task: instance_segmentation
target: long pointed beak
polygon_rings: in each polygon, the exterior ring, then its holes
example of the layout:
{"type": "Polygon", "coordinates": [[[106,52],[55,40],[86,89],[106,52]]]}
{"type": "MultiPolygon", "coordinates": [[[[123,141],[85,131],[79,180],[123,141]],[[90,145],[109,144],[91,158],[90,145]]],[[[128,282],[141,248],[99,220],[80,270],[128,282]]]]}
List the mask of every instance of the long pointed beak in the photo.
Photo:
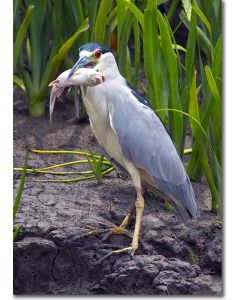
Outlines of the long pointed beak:
{"type": "Polygon", "coordinates": [[[89,57],[85,56],[82,56],[82,58],[81,56],[75,64],[70,71],[68,76],[67,79],[68,79],[74,74],[76,70],[88,64],[90,61],[89,57]]]}

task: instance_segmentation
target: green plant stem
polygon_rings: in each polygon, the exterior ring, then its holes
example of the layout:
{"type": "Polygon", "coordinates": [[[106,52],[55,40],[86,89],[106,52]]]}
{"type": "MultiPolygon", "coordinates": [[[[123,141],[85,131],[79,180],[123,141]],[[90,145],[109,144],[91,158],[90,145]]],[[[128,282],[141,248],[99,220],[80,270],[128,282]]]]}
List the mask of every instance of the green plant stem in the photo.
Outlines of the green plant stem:
{"type": "MultiPolygon", "coordinates": [[[[194,119],[190,119],[190,124],[192,132],[198,147],[200,160],[201,165],[205,173],[212,196],[212,209],[216,212],[218,212],[220,207],[221,199],[219,194],[214,183],[212,172],[212,171],[209,164],[205,146],[204,143],[204,138],[201,131],[199,126],[196,126],[196,123],[191,121],[194,119]]],[[[190,96],[189,113],[199,122],[200,122],[200,118],[199,105],[197,97],[196,82],[196,71],[195,71],[193,76],[189,94],[190,96]]],[[[214,155],[214,151],[212,151],[212,155],[214,155]]]]}
{"type": "Polygon", "coordinates": [[[14,85],[15,85],[21,89],[25,92],[26,92],[26,89],[22,79],[15,75],[13,75],[13,81],[14,85]]]}
{"type": "Polygon", "coordinates": [[[196,181],[200,180],[201,176],[201,169],[199,157],[199,152],[197,148],[197,144],[194,142],[192,150],[192,154],[191,158],[188,163],[186,167],[187,172],[189,176],[192,180],[196,181]]]}
{"type": "MultiPolygon", "coordinates": [[[[33,153],[42,154],[74,154],[79,155],[90,156],[91,158],[91,154],[86,152],[77,151],[67,150],[46,150],[34,149],[29,150],[33,153]]],[[[111,162],[107,161],[105,157],[104,159],[104,163],[107,165],[112,166],[111,162]]],[[[95,155],[96,158],[100,158],[102,156],[95,155]]]]}
{"type": "MultiPolygon", "coordinates": [[[[38,154],[72,154],[83,155],[88,158],[84,160],[78,160],[45,167],[33,169],[26,169],[25,172],[38,173],[57,175],[79,174],[83,175],[90,174],[94,173],[94,175],[89,176],[70,179],[62,180],[58,179],[46,180],[34,180],[40,182],[70,182],[83,180],[90,179],[96,177],[94,170],[87,171],[69,172],[64,172],[48,171],[55,168],[57,168],[76,164],[85,163],[90,163],[94,162],[96,163],[98,159],[100,164],[97,164],[97,174],[101,183],[102,176],[112,172],[114,168],[110,162],[106,160],[103,156],[99,156],[92,153],[82,152],[78,151],[64,150],[45,150],[31,149],[30,152],[38,154]],[[108,166],[103,169],[102,170],[102,165],[108,166]]],[[[23,168],[14,168],[15,171],[19,171],[23,170],[23,168]]]]}
{"type": "MultiPolygon", "coordinates": [[[[81,174],[79,175],[84,174],[92,174],[92,171],[82,171],[82,172],[80,171],[76,172],[78,171],[73,172],[75,171],[68,171],[70,172],[64,171],[66,172],[62,171],[63,172],[59,171],[45,171],[33,169],[26,169],[27,173],[39,173],[43,174],[58,175],[66,175],[81,174]]],[[[21,171],[24,169],[22,168],[14,168],[14,171],[21,171]]]]}
{"type": "MultiPolygon", "coordinates": [[[[53,172],[48,171],[48,170],[61,167],[77,164],[84,163],[88,163],[90,162],[86,159],[87,160],[80,160],[54,165],[47,167],[32,169],[27,169],[27,172],[35,173],[54,174],[58,175],[77,174],[91,174],[94,172],[92,171],[80,171],[60,172],[62,171],[56,172],[57,171],[53,172]]],[[[22,171],[23,169],[24,168],[16,167],[15,166],[14,171],[22,171]]],[[[104,159],[102,163],[107,165],[110,166],[106,160],[105,161],[104,159]]]]}
{"type": "Polygon", "coordinates": [[[28,110],[30,116],[35,117],[39,117],[43,115],[45,110],[45,101],[41,101],[43,100],[37,102],[33,101],[32,103],[29,103],[28,110]]]}
{"type": "Polygon", "coordinates": [[[18,235],[21,231],[23,227],[22,225],[18,227],[13,231],[13,242],[15,240],[18,235]]]}
{"type": "Polygon", "coordinates": [[[15,200],[13,208],[13,220],[15,219],[20,202],[25,182],[26,173],[28,158],[29,153],[29,149],[26,149],[25,156],[24,165],[20,181],[20,183],[15,200]]]}
{"type": "Polygon", "coordinates": [[[73,161],[59,164],[50,166],[48,167],[44,167],[36,169],[34,170],[41,171],[48,170],[61,167],[66,166],[77,164],[89,162],[86,160],[75,160],[77,161],[73,161]]]}
{"type": "MultiPolygon", "coordinates": [[[[58,179],[54,180],[35,180],[33,181],[40,182],[58,182],[67,183],[79,181],[95,178],[96,178],[95,175],[91,175],[93,176],[81,177],[75,178],[62,180],[58,179]]],[[[102,175],[105,175],[111,173],[113,171],[113,167],[112,167],[102,172],[102,175]]]]}
{"type": "Polygon", "coordinates": [[[172,3],[171,4],[167,14],[167,18],[170,23],[175,13],[179,0],[174,0],[170,2],[172,3]]]}
{"type": "Polygon", "coordinates": [[[221,198],[215,186],[211,171],[211,170],[208,164],[207,157],[204,147],[200,147],[200,161],[206,177],[208,182],[209,187],[211,191],[212,197],[212,209],[214,212],[218,212],[220,207],[221,199],[221,198]]]}
{"type": "Polygon", "coordinates": [[[22,22],[19,29],[16,39],[14,43],[13,58],[13,70],[15,70],[16,64],[22,48],[22,45],[26,36],[27,31],[31,20],[34,7],[33,5],[30,5],[22,22]]]}

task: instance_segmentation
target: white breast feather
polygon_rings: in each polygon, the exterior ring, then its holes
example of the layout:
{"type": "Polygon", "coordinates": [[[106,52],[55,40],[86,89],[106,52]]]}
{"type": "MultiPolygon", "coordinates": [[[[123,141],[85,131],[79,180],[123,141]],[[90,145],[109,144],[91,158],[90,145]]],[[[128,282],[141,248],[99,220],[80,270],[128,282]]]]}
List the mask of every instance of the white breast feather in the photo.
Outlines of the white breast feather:
{"type": "Polygon", "coordinates": [[[91,128],[99,143],[106,151],[109,155],[111,157],[124,167],[125,167],[125,164],[121,148],[111,122],[111,118],[108,107],[108,101],[106,93],[106,88],[104,88],[104,84],[94,87],[87,87],[85,97],[83,97],[86,109],[89,116],[91,128]]]}

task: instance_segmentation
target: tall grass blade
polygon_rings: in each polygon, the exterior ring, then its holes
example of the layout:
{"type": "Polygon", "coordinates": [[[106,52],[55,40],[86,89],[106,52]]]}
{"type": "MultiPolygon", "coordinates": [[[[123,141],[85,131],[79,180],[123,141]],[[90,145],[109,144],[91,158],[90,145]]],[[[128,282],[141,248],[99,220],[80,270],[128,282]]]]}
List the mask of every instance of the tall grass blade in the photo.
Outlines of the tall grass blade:
{"type": "Polygon", "coordinates": [[[212,70],[213,75],[219,90],[221,89],[221,85],[222,71],[222,35],[220,35],[218,41],[217,40],[216,46],[214,50],[214,56],[212,70]]]}
{"type": "Polygon", "coordinates": [[[128,14],[123,25],[123,27],[121,31],[122,33],[120,37],[119,35],[118,55],[118,63],[119,69],[122,75],[126,77],[129,82],[131,82],[131,74],[129,74],[130,66],[127,64],[129,64],[128,53],[128,42],[129,40],[132,27],[133,17],[131,14],[128,14]]]}
{"type": "Polygon", "coordinates": [[[213,44],[215,45],[220,34],[221,30],[221,24],[222,20],[220,21],[220,25],[218,19],[218,15],[221,15],[220,10],[221,12],[221,0],[208,1],[204,0],[200,0],[199,3],[201,5],[199,5],[201,9],[204,13],[211,26],[213,34],[213,44]]]}
{"type": "Polygon", "coordinates": [[[21,231],[23,227],[22,225],[18,227],[13,231],[13,242],[15,240],[21,231]]]}
{"type": "Polygon", "coordinates": [[[160,44],[158,36],[157,10],[157,2],[154,0],[150,0],[147,5],[145,10],[144,17],[144,33],[143,40],[144,62],[144,68],[146,76],[150,85],[149,88],[149,98],[152,105],[156,110],[157,106],[160,102],[160,88],[158,80],[161,76],[160,63],[160,44]]]}
{"type": "MultiPolygon", "coordinates": [[[[218,211],[220,207],[220,203],[221,201],[220,196],[217,190],[213,180],[212,171],[209,165],[208,159],[204,143],[203,137],[197,126],[196,128],[195,122],[192,122],[190,118],[190,123],[193,135],[197,144],[199,151],[199,156],[201,164],[202,167],[205,173],[212,195],[212,208],[214,211],[218,211]]],[[[190,97],[189,114],[200,122],[200,116],[199,112],[197,96],[196,87],[196,74],[194,74],[190,91],[190,97]]]]}
{"type": "MultiPolygon", "coordinates": [[[[177,59],[177,57],[173,49],[170,35],[167,33],[171,30],[168,26],[168,24],[161,13],[158,10],[157,15],[161,36],[161,41],[163,54],[165,61],[167,71],[167,75],[169,86],[169,107],[172,108],[181,110],[182,107],[180,98],[179,89],[179,85],[178,81],[179,77],[177,59]]],[[[178,115],[174,116],[171,112],[169,115],[169,122],[170,126],[169,127],[171,136],[176,146],[178,153],[182,156],[183,146],[183,120],[182,116],[178,115]]]]}
{"type": "Polygon", "coordinates": [[[19,0],[13,0],[13,22],[14,22],[17,15],[17,12],[19,4],[19,0]]]}
{"type": "Polygon", "coordinates": [[[133,82],[133,86],[136,90],[138,89],[139,77],[140,68],[141,62],[140,63],[141,58],[140,41],[140,34],[139,25],[137,20],[134,16],[133,20],[133,24],[134,40],[134,67],[133,82]]]}
{"type": "Polygon", "coordinates": [[[125,67],[124,71],[126,79],[132,84],[132,70],[130,54],[129,48],[127,45],[126,52],[127,50],[126,56],[125,67]]]}
{"type": "Polygon", "coordinates": [[[99,1],[92,1],[87,0],[83,1],[80,2],[82,2],[83,10],[85,14],[85,17],[88,17],[89,21],[89,42],[93,42],[95,41],[94,37],[95,31],[95,27],[97,11],[99,10],[99,5],[102,3],[99,1]]]}
{"type": "MultiPolygon", "coordinates": [[[[199,158],[199,153],[197,143],[193,142],[193,148],[192,146],[193,151],[192,155],[188,163],[186,168],[188,174],[191,179],[199,182],[202,176],[202,170],[199,158]]],[[[209,89],[206,89],[207,86],[206,81],[205,71],[203,65],[201,56],[200,51],[200,47],[198,44],[198,51],[199,57],[198,55],[200,67],[201,85],[203,100],[201,105],[201,109],[204,110],[205,108],[205,103],[209,98],[208,93],[209,95],[209,89]]],[[[192,78],[193,76],[195,74],[192,74],[192,78]]],[[[190,86],[189,89],[190,91],[190,86]]]]}
{"type": "Polygon", "coordinates": [[[22,22],[16,37],[13,48],[13,70],[15,70],[16,64],[18,60],[20,52],[21,52],[23,43],[26,37],[27,31],[30,24],[33,12],[34,6],[32,5],[31,4],[28,8],[27,12],[22,22]]]}
{"type": "MultiPolygon", "coordinates": [[[[189,98],[190,100],[189,94],[191,83],[193,76],[195,68],[195,63],[196,41],[196,17],[195,13],[192,13],[191,18],[189,32],[187,42],[185,58],[185,64],[184,62],[185,68],[185,77],[184,79],[183,88],[181,92],[181,97],[182,109],[185,111],[189,111],[189,98]]],[[[186,131],[187,121],[185,117],[183,120],[183,135],[185,138],[186,134],[186,131]]]]}
{"type": "MultiPolygon", "coordinates": [[[[198,25],[197,28],[197,37],[198,43],[201,47],[203,50],[210,63],[212,63],[212,46],[209,38],[208,37],[198,25]]],[[[179,15],[180,18],[184,25],[189,29],[190,24],[186,16],[187,15],[183,13],[183,10],[179,15]]]]}
{"type": "Polygon", "coordinates": [[[102,183],[103,175],[102,169],[103,165],[103,156],[100,156],[100,158],[97,158],[89,148],[89,150],[90,156],[86,156],[90,167],[94,175],[97,180],[98,184],[100,184],[102,183]]]}
{"type": "Polygon", "coordinates": [[[125,4],[128,8],[135,16],[140,24],[143,30],[144,28],[144,15],[139,8],[132,3],[128,0],[124,0],[125,2],[125,4]]]}
{"type": "Polygon", "coordinates": [[[19,186],[18,189],[13,208],[13,221],[15,218],[17,213],[21,198],[25,182],[26,174],[27,165],[28,161],[29,149],[26,149],[25,154],[24,164],[22,173],[19,186]]]}
{"type": "Polygon", "coordinates": [[[107,15],[108,12],[112,3],[112,0],[102,0],[100,5],[98,13],[96,18],[95,29],[95,41],[99,43],[103,43],[105,38],[105,23],[107,15]]]}
{"type": "Polygon", "coordinates": [[[192,9],[194,10],[201,20],[206,27],[209,33],[210,39],[211,55],[211,61],[213,61],[213,47],[212,49],[213,41],[212,30],[210,22],[208,20],[204,14],[199,7],[195,6],[193,6],[192,9]]]}
{"type": "Polygon", "coordinates": [[[177,6],[180,0],[172,0],[170,6],[168,10],[167,17],[167,18],[170,23],[176,11],[177,6]]]}
{"type": "Polygon", "coordinates": [[[16,85],[17,86],[25,92],[26,92],[26,88],[25,87],[22,79],[15,75],[13,75],[13,81],[14,85],[16,85]]]}
{"type": "Polygon", "coordinates": [[[193,6],[192,8],[196,13],[202,21],[206,27],[209,33],[210,37],[211,45],[212,43],[212,31],[210,23],[200,8],[196,6],[193,6]]]}
{"type": "MultiPolygon", "coordinates": [[[[196,17],[194,13],[193,13],[191,17],[191,18],[188,37],[187,42],[185,60],[185,78],[184,87],[188,87],[187,88],[189,91],[190,89],[195,68],[195,62],[196,42],[196,33],[197,35],[196,26],[196,17]]],[[[188,98],[182,100],[184,110],[186,111],[188,108],[189,97],[186,97],[188,98]]]]}
{"type": "MultiPolygon", "coordinates": [[[[79,27],[82,22],[83,22],[85,18],[84,16],[84,12],[81,1],[70,1],[69,4],[71,5],[73,14],[74,15],[75,25],[77,27],[79,27]]],[[[80,37],[79,40],[79,45],[80,45],[88,43],[89,39],[89,35],[87,31],[84,31],[80,37]]]]}
{"type": "MultiPolygon", "coordinates": [[[[41,48],[41,59],[40,80],[40,86],[43,76],[43,74],[46,68],[48,59],[49,57],[49,53],[55,46],[53,42],[55,41],[55,35],[59,36],[62,31],[62,22],[58,22],[57,14],[61,14],[62,15],[63,10],[62,5],[62,1],[59,2],[55,3],[54,4],[54,8],[56,5],[56,9],[51,9],[50,5],[48,3],[44,18],[42,27],[42,31],[39,39],[40,43],[40,44],[37,46],[41,48]],[[54,31],[53,33],[52,26],[49,25],[51,24],[55,25],[53,26],[54,31]],[[50,21],[53,20],[53,22],[50,21]]],[[[30,40],[29,43],[30,47],[32,46],[30,40]]],[[[32,59],[31,59],[30,64],[31,66],[31,63],[32,59]]],[[[31,57],[32,56],[32,52],[30,56],[31,57]]]]}
{"type": "Polygon", "coordinates": [[[212,94],[215,101],[215,105],[214,118],[214,122],[215,126],[213,128],[214,133],[213,137],[215,138],[217,143],[216,148],[216,152],[219,159],[220,164],[221,164],[222,152],[222,125],[221,127],[222,121],[222,114],[221,109],[222,107],[221,102],[221,98],[215,81],[209,66],[206,66],[205,69],[208,84],[212,94]]]}
{"type": "Polygon", "coordinates": [[[190,22],[191,19],[192,13],[192,5],[191,0],[182,0],[183,7],[186,14],[187,18],[190,22]]]}
{"type": "Polygon", "coordinates": [[[42,42],[41,38],[42,34],[42,30],[45,18],[45,14],[47,10],[48,1],[46,0],[40,0],[42,1],[34,0],[26,0],[27,5],[33,4],[35,8],[33,12],[32,20],[31,20],[29,28],[30,28],[30,40],[32,56],[31,55],[32,76],[31,74],[32,79],[33,89],[36,90],[40,87],[42,59],[41,46],[40,46],[42,42]]]}
{"type": "Polygon", "coordinates": [[[120,46],[120,41],[122,36],[122,32],[124,24],[125,21],[127,16],[124,1],[120,0],[117,0],[117,43],[118,53],[122,50],[123,50],[120,46]]]}
{"type": "Polygon", "coordinates": [[[216,107],[218,114],[222,113],[221,112],[221,98],[218,90],[217,85],[214,78],[210,68],[208,65],[205,67],[205,71],[206,75],[210,90],[211,90],[213,97],[214,95],[216,107]]]}
{"type": "Polygon", "coordinates": [[[20,52],[18,63],[19,72],[20,72],[24,85],[26,89],[26,93],[28,98],[28,105],[29,103],[33,93],[32,83],[31,80],[30,75],[26,69],[24,65],[23,58],[22,52],[21,54],[20,52]]]}
{"type": "Polygon", "coordinates": [[[29,66],[31,69],[31,47],[30,43],[29,38],[27,38],[26,43],[26,53],[29,66]]]}

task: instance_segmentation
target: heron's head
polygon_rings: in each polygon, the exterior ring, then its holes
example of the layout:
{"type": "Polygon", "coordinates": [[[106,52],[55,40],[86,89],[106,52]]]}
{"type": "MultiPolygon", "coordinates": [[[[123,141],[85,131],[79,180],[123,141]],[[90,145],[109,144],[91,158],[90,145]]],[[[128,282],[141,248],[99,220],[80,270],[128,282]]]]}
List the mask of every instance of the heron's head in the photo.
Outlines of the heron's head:
{"type": "Polygon", "coordinates": [[[78,60],[72,68],[69,74],[68,78],[70,78],[76,71],[78,69],[83,67],[96,68],[100,71],[104,71],[104,69],[108,67],[111,63],[112,65],[116,64],[114,57],[111,51],[106,47],[102,44],[93,43],[89,43],[84,45],[79,48],[79,58],[78,60]]]}

